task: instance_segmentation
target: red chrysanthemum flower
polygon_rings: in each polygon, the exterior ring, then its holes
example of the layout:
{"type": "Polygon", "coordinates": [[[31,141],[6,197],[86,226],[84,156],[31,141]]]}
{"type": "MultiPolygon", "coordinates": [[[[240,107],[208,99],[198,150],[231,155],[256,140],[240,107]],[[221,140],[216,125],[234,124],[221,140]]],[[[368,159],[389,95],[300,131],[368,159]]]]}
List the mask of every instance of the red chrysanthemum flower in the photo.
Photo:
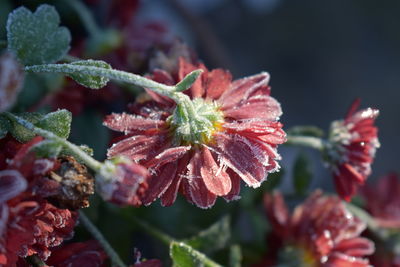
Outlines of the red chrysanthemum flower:
{"type": "Polygon", "coordinates": [[[334,121],[331,126],[329,141],[326,150],[326,158],[333,171],[334,179],[336,190],[341,197],[348,201],[357,191],[358,186],[363,185],[365,181],[371,172],[371,165],[374,159],[376,150],[380,145],[377,136],[378,130],[374,123],[379,113],[377,109],[369,108],[357,111],[360,101],[356,100],[353,104],[344,120],[334,121]]]}
{"type": "Polygon", "coordinates": [[[238,199],[241,180],[251,187],[258,187],[268,174],[279,169],[278,161],[277,145],[285,142],[285,134],[278,119],[282,113],[279,103],[270,96],[269,75],[264,73],[233,81],[229,72],[219,69],[208,71],[203,64],[191,64],[180,58],[179,69],[174,76],[162,70],[153,71],[151,79],[170,85],[182,80],[187,74],[196,69],[203,69],[203,73],[186,92],[190,98],[193,111],[196,114],[181,121],[182,110],[170,99],[149,91],[153,100],[133,105],[131,109],[134,114],[113,114],[106,117],[104,124],[111,129],[125,133],[126,137],[113,145],[108,151],[108,157],[124,155],[150,169],[151,174],[146,195],[142,198],[142,202],[147,205],[160,198],[163,206],[173,205],[179,190],[191,202],[202,208],[212,207],[219,195],[228,200],[238,199]]]}
{"type": "Polygon", "coordinates": [[[389,174],[389,175],[382,177],[378,180],[376,184],[372,185],[367,185],[361,189],[361,193],[365,200],[366,206],[366,210],[373,216],[375,220],[381,227],[390,228],[395,228],[400,229],[400,179],[398,175],[394,173],[389,174]]]}
{"type": "Polygon", "coordinates": [[[0,160],[0,265],[5,267],[10,266],[14,266],[19,257],[24,257],[36,254],[44,260],[51,254],[50,248],[60,245],[65,238],[71,238],[78,214],[67,209],[61,209],[51,204],[36,191],[36,183],[40,177],[48,174],[54,167],[54,161],[46,159],[36,159],[34,155],[30,150],[34,145],[43,139],[39,137],[34,139],[26,144],[22,144],[8,137],[0,141],[1,152],[0,160]]]}
{"type": "Polygon", "coordinates": [[[365,267],[369,266],[369,262],[364,257],[373,253],[374,249],[373,243],[367,239],[359,237],[360,234],[366,227],[365,223],[352,215],[338,197],[334,196],[323,196],[322,191],[316,191],[302,204],[296,207],[291,216],[288,211],[282,195],[277,192],[271,195],[266,195],[264,200],[266,212],[273,229],[270,235],[269,240],[276,240],[268,246],[274,246],[264,264],[259,266],[269,266],[280,263],[292,263],[292,266],[301,266],[314,267],[318,266],[327,267],[365,267]],[[278,254],[277,246],[281,246],[278,254]]]}

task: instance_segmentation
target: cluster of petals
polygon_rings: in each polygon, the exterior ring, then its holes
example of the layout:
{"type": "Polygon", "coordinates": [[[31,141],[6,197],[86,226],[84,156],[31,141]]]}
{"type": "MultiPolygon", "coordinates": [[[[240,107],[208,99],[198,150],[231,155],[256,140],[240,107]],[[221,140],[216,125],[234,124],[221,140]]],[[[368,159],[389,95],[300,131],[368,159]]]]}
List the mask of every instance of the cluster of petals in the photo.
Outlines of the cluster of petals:
{"type": "MultiPolygon", "coordinates": [[[[364,257],[374,252],[374,246],[372,242],[359,236],[366,228],[365,223],[352,215],[346,208],[343,202],[337,196],[324,196],[321,191],[315,191],[304,203],[297,206],[291,215],[289,213],[282,195],[277,192],[265,196],[264,200],[267,216],[272,226],[273,230],[271,234],[274,238],[276,247],[280,244],[282,249],[286,246],[292,246],[300,250],[306,251],[309,266],[336,267],[365,267],[369,266],[369,261],[364,257]]],[[[275,263],[277,255],[269,255],[268,263],[275,263]]]]}
{"type": "Polygon", "coordinates": [[[43,159],[36,159],[33,153],[29,152],[31,147],[36,143],[41,141],[41,138],[36,138],[26,144],[22,144],[9,137],[0,140],[1,155],[0,153],[0,266],[14,266],[19,257],[24,257],[36,254],[44,260],[48,258],[51,253],[51,248],[60,245],[64,239],[72,237],[73,231],[77,218],[77,213],[66,209],[61,209],[50,203],[36,192],[36,181],[48,173],[54,166],[54,161],[43,159]]]}
{"type": "Polygon", "coordinates": [[[160,198],[163,206],[173,205],[179,191],[192,203],[202,208],[212,207],[219,195],[230,201],[239,198],[241,179],[250,187],[258,187],[266,178],[268,173],[278,170],[280,156],[277,152],[277,146],[286,140],[282,125],[278,120],[282,112],[279,103],[270,96],[269,77],[267,72],[233,81],[230,73],[221,69],[208,71],[202,63],[191,63],[180,57],[179,69],[172,73],[155,69],[151,76],[153,80],[169,85],[174,85],[194,69],[202,69],[203,73],[186,93],[193,99],[201,98],[218,106],[224,117],[224,122],[215,129],[211,141],[203,144],[174,144],[173,137],[174,133],[167,121],[175,109],[174,101],[150,91],[148,92],[152,99],[144,102],[135,104],[130,107],[131,113],[113,114],[106,117],[104,124],[111,129],[126,133],[108,151],[109,158],[119,155],[126,156],[150,169],[151,175],[148,182],[148,189],[141,202],[147,205],[160,198]]]}
{"type": "Polygon", "coordinates": [[[344,120],[333,122],[331,127],[330,146],[328,149],[328,157],[332,166],[336,190],[343,199],[349,201],[353,195],[357,193],[358,187],[364,184],[371,171],[371,165],[374,159],[376,150],[379,146],[378,135],[378,130],[375,124],[375,120],[380,112],[376,109],[368,108],[357,111],[360,103],[358,99],[353,104],[344,120]]]}
{"type": "Polygon", "coordinates": [[[365,207],[368,212],[373,216],[375,220],[381,227],[388,228],[400,229],[400,178],[398,174],[394,173],[391,173],[387,175],[382,177],[373,185],[369,185],[369,184],[362,188],[361,193],[365,200],[365,207]]]}

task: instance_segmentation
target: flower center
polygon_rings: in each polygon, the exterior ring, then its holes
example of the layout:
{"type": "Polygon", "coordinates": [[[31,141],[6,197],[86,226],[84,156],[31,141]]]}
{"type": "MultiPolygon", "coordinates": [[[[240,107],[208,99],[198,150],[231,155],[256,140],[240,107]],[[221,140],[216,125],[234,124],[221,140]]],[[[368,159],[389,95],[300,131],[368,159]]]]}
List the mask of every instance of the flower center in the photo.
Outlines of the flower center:
{"type": "Polygon", "coordinates": [[[223,114],[219,109],[218,105],[214,102],[207,101],[202,98],[197,98],[193,100],[184,101],[178,104],[174,112],[167,120],[169,123],[174,136],[174,143],[177,145],[191,145],[209,143],[212,139],[213,134],[220,129],[224,119],[223,114]]]}

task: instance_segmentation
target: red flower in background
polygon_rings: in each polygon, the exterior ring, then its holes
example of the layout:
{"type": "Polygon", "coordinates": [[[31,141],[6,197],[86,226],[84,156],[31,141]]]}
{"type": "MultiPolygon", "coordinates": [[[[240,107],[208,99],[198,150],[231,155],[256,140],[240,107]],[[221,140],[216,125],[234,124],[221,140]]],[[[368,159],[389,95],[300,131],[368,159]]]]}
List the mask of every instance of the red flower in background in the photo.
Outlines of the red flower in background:
{"type": "Polygon", "coordinates": [[[359,237],[360,234],[366,227],[365,223],[352,215],[346,208],[339,198],[332,196],[323,196],[322,191],[316,191],[302,204],[296,207],[291,216],[288,211],[282,195],[276,191],[273,195],[266,195],[264,200],[267,216],[273,228],[269,239],[275,241],[268,246],[274,246],[270,253],[262,266],[274,266],[272,265],[285,262],[278,262],[278,251],[280,260],[297,264],[296,266],[349,267],[365,267],[369,266],[369,262],[364,256],[374,253],[374,244],[367,239],[359,237]]]}
{"type": "Polygon", "coordinates": [[[374,159],[376,150],[379,146],[378,135],[378,130],[375,124],[375,120],[380,112],[376,109],[369,108],[357,111],[360,101],[356,100],[353,104],[344,120],[334,121],[331,126],[329,142],[327,149],[327,160],[332,167],[336,189],[339,195],[348,202],[356,192],[359,186],[364,184],[371,171],[371,165],[374,159]]]}
{"type": "Polygon", "coordinates": [[[106,117],[104,124],[111,129],[126,133],[126,137],[113,145],[108,152],[109,157],[120,155],[126,156],[150,169],[152,175],[149,180],[149,187],[141,202],[147,205],[160,198],[163,206],[172,205],[176,198],[178,190],[191,202],[202,208],[212,207],[218,195],[228,200],[238,199],[241,180],[251,187],[258,187],[268,174],[279,169],[277,161],[280,157],[277,151],[277,145],[285,142],[285,134],[278,120],[282,112],[279,103],[270,96],[269,75],[264,73],[233,81],[229,72],[219,69],[208,71],[203,64],[191,64],[181,58],[179,68],[174,77],[162,70],[155,70],[151,77],[156,81],[171,85],[179,81],[193,70],[201,68],[204,72],[187,92],[199,113],[204,119],[206,127],[197,131],[178,135],[186,130],[183,126],[173,121],[173,115],[176,107],[172,100],[149,91],[153,100],[133,105],[131,109],[134,114],[113,114],[106,117]]]}
{"type": "Polygon", "coordinates": [[[381,227],[388,228],[393,228],[400,229],[400,179],[398,175],[394,173],[390,174],[380,178],[374,185],[367,185],[361,189],[361,193],[365,200],[366,210],[373,216],[375,220],[381,227]]]}
{"type": "Polygon", "coordinates": [[[43,159],[36,159],[33,153],[28,151],[32,146],[43,139],[39,137],[34,139],[26,144],[22,144],[8,137],[0,141],[1,152],[0,165],[0,265],[9,266],[14,266],[19,257],[24,257],[36,254],[44,260],[49,256],[51,252],[50,248],[60,245],[64,239],[72,237],[73,229],[75,225],[78,214],[67,209],[61,209],[51,204],[34,191],[36,181],[41,177],[48,174],[54,167],[54,161],[43,159]]]}

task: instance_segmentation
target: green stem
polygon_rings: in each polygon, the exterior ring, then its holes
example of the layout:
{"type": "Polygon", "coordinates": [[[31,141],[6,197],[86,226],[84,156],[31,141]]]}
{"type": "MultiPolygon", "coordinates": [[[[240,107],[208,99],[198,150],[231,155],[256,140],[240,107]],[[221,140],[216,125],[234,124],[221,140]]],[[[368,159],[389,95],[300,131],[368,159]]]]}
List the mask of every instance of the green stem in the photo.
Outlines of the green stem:
{"type": "Polygon", "coordinates": [[[120,267],[127,267],[127,266],[121,259],[102,234],[97,228],[83,212],[84,211],[79,211],[80,216],[80,220],[85,227],[99,243],[100,243],[104,250],[110,258],[113,264],[120,267]]]}
{"type": "Polygon", "coordinates": [[[58,136],[53,133],[35,126],[31,123],[15,115],[8,112],[2,113],[13,121],[32,131],[32,132],[45,138],[51,140],[55,141],[59,143],[69,150],[71,154],[83,161],[87,166],[95,171],[99,171],[102,165],[102,163],[94,159],[87,154],[83,151],[77,146],[58,136]]]}
{"type": "Polygon", "coordinates": [[[27,72],[57,73],[70,74],[75,74],[88,75],[107,78],[119,81],[125,82],[150,89],[155,92],[165,96],[169,97],[178,103],[182,102],[182,96],[183,94],[179,92],[175,92],[175,87],[162,84],[138,75],[122,71],[91,66],[87,66],[70,64],[48,64],[44,65],[37,65],[24,67],[27,72]]]}
{"type": "Polygon", "coordinates": [[[166,234],[144,221],[132,216],[128,216],[121,213],[121,214],[125,219],[130,221],[138,226],[155,238],[159,240],[168,246],[171,244],[169,243],[176,241],[174,238],[166,234]]]}
{"type": "Polygon", "coordinates": [[[322,139],[317,137],[307,136],[288,135],[287,138],[287,142],[284,144],[290,145],[294,145],[308,147],[313,148],[317,150],[322,151],[325,146],[325,141],[322,139]]]}
{"type": "Polygon", "coordinates": [[[100,34],[102,30],[98,27],[92,14],[85,4],[84,6],[82,2],[75,0],[66,0],[65,2],[69,4],[75,11],[78,15],[84,25],[86,29],[92,37],[100,34]]]}
{"type": "Polygon", "coordinates": [[[26,260],[31,266],[36,267],[47,267],[48,265],[44,262],[36,255],[34,255],[26,257],[26,260]]]}

